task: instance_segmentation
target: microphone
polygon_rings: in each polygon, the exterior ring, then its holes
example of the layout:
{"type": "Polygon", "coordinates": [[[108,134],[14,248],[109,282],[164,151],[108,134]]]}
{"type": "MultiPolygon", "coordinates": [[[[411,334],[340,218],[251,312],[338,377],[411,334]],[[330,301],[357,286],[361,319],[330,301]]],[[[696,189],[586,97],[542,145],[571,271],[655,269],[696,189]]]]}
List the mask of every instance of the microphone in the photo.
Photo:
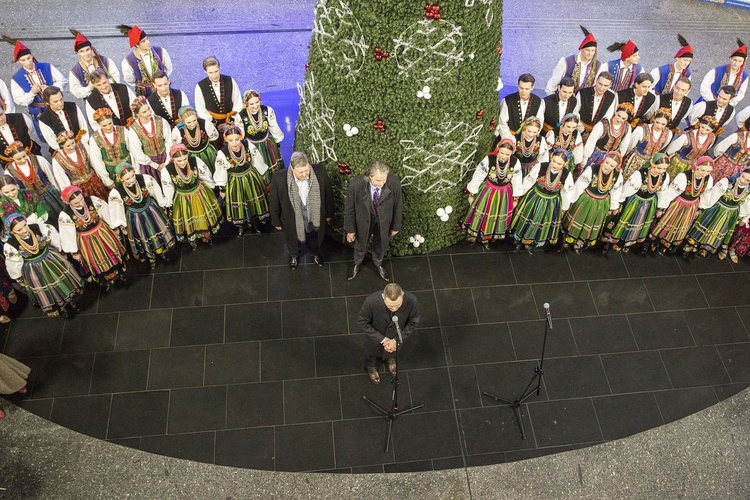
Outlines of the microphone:
{"type": "Polygon", "coordinates": [[[553,328],[552,324],[552,320],[550,310],[549,303],[544,303],[543,306],[546,312],[548,326],[550,330],[551,329],[553,328]]]}
{"type": "Polygon", "coordinates": [[[391,318],[394,324],[395,324],[398,337],[398,343],[401,344],[403,343],[402,334],[398,321],[398,316],[395,315],[391,318]]]}

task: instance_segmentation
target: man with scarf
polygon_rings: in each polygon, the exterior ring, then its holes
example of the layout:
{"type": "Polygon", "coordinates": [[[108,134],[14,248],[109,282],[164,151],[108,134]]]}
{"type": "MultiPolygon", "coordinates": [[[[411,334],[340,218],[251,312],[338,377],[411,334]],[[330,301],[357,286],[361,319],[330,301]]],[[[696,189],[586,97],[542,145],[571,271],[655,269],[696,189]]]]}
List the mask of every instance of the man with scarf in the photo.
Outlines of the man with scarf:
{"type": "Polygon", "coordinates": [[[293,152],[290,161],[290,167],[277,171],[273,175],[270,187],[269,208],[272,224],[278,230],[283,230],[290,255],[289,264],[292,269],[297,269],[299,261],[300,243],[305,243],[317,266],[323,266],[324,262],[320,249],[326,230],[326,225],[334,215],[333,195],[331,186],[327,173],[323,164],[310,165],[307,156],[301,152],[293,152]]]}

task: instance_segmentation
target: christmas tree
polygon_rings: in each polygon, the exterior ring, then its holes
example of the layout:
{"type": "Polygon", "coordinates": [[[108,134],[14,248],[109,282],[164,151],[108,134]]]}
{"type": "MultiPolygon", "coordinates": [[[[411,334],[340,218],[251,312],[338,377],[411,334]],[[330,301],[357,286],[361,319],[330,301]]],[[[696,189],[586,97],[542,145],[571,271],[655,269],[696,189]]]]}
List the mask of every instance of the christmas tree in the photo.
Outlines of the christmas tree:
{"type": "MultiPolygon", "coordinates": [[[[390,0],[318,0],[304,86],[300,85],[300,113],[297,124],[295,149],[306,152],[312,162],[325,162],[333,185],[336,207],[343,207],[348,181],[374,160],[385,161],[401,180],[404,194],[404,218],[401,232],[391,240],[390,255],[425,253],[454,244],[463,237],[457,227],[468,206],[463,190],[474,168],[491,147],[498,111],[497,87],[499,74],[502,0],[447,0],[438,4],[390,0]]],[[[331,225],[339,241],[343,238],[343,213],[339,212],[331,225]]]]}

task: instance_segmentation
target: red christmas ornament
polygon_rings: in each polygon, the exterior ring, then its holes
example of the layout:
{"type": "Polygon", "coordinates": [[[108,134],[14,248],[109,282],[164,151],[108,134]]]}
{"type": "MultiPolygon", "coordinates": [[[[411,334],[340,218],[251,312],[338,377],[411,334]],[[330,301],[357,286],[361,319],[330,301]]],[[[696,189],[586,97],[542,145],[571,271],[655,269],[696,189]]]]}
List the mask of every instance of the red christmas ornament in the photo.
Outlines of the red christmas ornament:
{"type": "Polygon", "coordinates": [[[496,126],[497,121],[493,118],[490,122],[489,126],[489,130],[493,132],[496,126]]]}
{"type": "Polygon", "coordinates": [[[375,57],[375,59],[379,61],[382,60],[383,57],[382,54],[376,54],[375,57]]]}
{"type": "Polygon", "coordinates": [[[339,162],[338,164],[339,172],[341,175],[349,175],[351,174],[351,170],[347,164],[343,162],[339,162]]]}
{"type": "Polygon", "coordinates": [[[484,114],[484,110],[482,109],[476,113],[476,118],[477,120],[481,120],[484,114]]]}
{"type": "Polygon", "coordinates": [[[497,52],[498,56],[501,56],[503,51],[503,44],[504,43],[500,42],[497,47],[497,52]]]}
{"type": "Polygon", "coordinates": [[[378,119],[373,126],[374,129],[379,131],[381,132],[385,132],[386,130],[386,128],[382,120],[383,119],[378,119]]]}
{"type": "Polygon", "coordinates": [[[441,17],[440,10],[440,6],[437,4],[426,4],[425,7],[425,17],[429,19],[440,19],[441,17]]]}
{"type": "Polygon", "coordinates": [[[389,57],[389,53],[382,50],[381,47],[376,46],[374,49],[375,59],[379,61],[385,58],[389,57]]]}
{"type": "Polygon", "coordinates": [[[305,70],[308,71],[309,69],[310,64],[311,63],[307,62],[305,64],[305,70]]]}

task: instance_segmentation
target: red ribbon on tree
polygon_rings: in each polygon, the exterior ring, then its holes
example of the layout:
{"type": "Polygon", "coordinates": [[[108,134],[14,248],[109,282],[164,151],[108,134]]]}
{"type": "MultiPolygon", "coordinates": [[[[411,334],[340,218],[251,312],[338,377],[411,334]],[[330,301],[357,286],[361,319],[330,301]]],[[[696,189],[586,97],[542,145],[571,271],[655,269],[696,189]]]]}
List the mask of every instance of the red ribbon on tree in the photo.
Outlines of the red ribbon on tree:
{"type": "Polygon", "coordinates": [[[484,114],[484,110],[482,109],[476,113],[476,118],[477,120],[481,120],[484,114]]]}
{"type": "Polygon", "coordinates": [[[338,165],[339,173],[342,175],[349,175],[351,174],[351,170],[347,164],[343,162],[339,162],[338,165]]]}
{"type": "Polygon", "coordinates": [[[497,123],[495,119],[494,118],[490,121],[489,125],[489,129],[490,131],[494,131],[495,128],[497,123]]]}
{"type": "Polygon", "coordinates": [[[434,19],[438,20],[441,19],[440,8],[439,4],[427,4],[425,7],[425,17],[429,19],[434,19]]]}

